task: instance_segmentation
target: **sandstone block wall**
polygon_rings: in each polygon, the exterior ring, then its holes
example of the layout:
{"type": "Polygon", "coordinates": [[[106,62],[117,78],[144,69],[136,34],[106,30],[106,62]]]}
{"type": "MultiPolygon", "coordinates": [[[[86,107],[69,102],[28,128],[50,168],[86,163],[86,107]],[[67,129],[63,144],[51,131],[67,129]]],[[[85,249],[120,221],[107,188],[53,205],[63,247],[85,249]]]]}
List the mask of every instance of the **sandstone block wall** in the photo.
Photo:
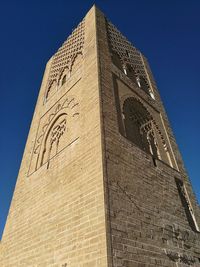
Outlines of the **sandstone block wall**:
{"type": "Polygon", "coordinates": [[[98,29],[99,53],[102,100],[103,120],[105,179],[106,200],[109,241],[110,254],[110,266],[137,267],[164,266],[168,267],[183,266],[200,266],[200,234],[191,227],[177,188],[176,179],[183,181],[187,190],[195,215],[198,226],[200,224],[199,215],[199,208],[196,201],[171,129],[157,88],[146,59],[142,55],[143,61],[143,66],[146,72],[141,73],[147,75],[154,93],[155,100],[134,85],[124,72],[115,66],[112,60],[112,49],[116,47],[121,40],[118,35],[114,40],[116,44],[112,45],[108,32],[108,22],[104,17],[100,11],[98,14],[98,29]],[[123,94],[128,96],[137,97],[151,112],[163,134],[170,149],[170,155],[172,162],[172,166],[161,160],[152,161],[152,156],[142,150],[120,133],[119,115],[120,109],[118,105],[123,99],[119,96],[123,94]]]}
{"type": "Polygon", "coordinates": [[[99,102],[96,38],[96,29],[95,10],[93,7],[84,19],[84,27],[80,33],[77,31],[50,60],[47,65],[39,95],[18,178],[9,214],[0,247],[0,267],[27,267],[44,266],[61,267],[65,266],[82,267],[107,266],[106,234],[103,181],[101,136],[99,102]],[[71,57],[69,61],[63,50],[67,49],[70,47],[71,57]],[[62,68],[63,62],[69,62],[66,68],[62,68]],[[56,73],[60,73],[61,78],[57,78],[56,73]],[[75,56],[76,49],[73,45],[77,45],[77,52],[75,56]],[[60,82],[64,77],[63,84],[60,82]]]}

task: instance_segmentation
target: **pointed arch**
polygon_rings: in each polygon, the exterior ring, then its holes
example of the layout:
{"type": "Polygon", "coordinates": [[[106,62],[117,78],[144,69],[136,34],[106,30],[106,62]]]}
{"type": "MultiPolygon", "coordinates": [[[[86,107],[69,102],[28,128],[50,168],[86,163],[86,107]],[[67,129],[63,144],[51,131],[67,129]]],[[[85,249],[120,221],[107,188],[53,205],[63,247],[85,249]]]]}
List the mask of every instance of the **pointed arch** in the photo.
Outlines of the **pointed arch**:
{"type": "Polygon", "coordinates": [[[149,111],[143,104],[140,100],[134,97],[128,97],[124,100],[122,109],[123,115],[123,122],[125,130],[125,137],[134,143],[143,150],[152,155],[156,159],[160,159],[168,163],[173,168],[170,155],[167,144],[165,141],[164,137],[159,128],[156,122],[149,111]]]}
{"type": "Polygon", "coordinates": [[[80,116],[80,110],[79,103],[75,95],[67,95],[62,98],[41,118],[39,127],[37,135],[33,149],[31,160],[29,168],[29,174],[33,173],[33,172],[38,170],[41,166],[48,162],[47,166],[52,158],[59,153],[69,145],[79,138],[80,122],[79,120],[80,116]]]}
{"type": "Polygon", "coordinates": [[[133,97],[130,97],[125,100],[123,104],[124,123],[126,136],[129,140],[133,142],[139,147],[145,151],[152,154],[154,157],[158,158],[158,154],[157,149],[155,138],[152,127],[152,117],[151,115],[143,105],[133,97]]]}
{"type": "Polygon", "coordinates": [[[46,130],[46,132],[43,139],[41,147],[40,160],[39,166],[41,166],[45,163],[49,161],[53,156],[53,155],[57,153],[60,140],[61,136],[62,137],[66,130],[66,126],[67,120],[66,121],[67,113],[63,112],[56,116],[56,117],[46,130]],[[53,150],[54,148],[54,152],[52,152],[53,150]]]}

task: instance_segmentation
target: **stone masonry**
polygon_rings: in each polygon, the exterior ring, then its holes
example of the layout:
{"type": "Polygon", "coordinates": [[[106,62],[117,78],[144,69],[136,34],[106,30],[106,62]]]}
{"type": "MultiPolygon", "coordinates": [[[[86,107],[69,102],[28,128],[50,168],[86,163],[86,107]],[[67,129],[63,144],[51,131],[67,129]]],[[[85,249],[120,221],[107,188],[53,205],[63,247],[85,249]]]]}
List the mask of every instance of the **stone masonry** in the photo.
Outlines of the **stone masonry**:
{"type": "Polygon", "coordinates": [[[195,198],[155,82],[146,58],[107,20],[100,10],[93,6],[82,21],[55,54],[47,63],[22,161],[9,213],[0,246],[0,266],[5,267],[153,267],[173,267],[200,266],[200,210],[195,198]]]}

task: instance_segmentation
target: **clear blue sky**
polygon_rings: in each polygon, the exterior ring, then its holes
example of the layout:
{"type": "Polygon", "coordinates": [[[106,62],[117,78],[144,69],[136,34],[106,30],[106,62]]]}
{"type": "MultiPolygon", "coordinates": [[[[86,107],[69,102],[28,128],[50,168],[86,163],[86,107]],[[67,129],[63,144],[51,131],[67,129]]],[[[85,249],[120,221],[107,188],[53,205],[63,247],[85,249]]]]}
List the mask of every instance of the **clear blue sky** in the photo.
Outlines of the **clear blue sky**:
{"type": "MultiPolygon", "coordinates": [[[[0,232],[0,236],[3,229],[12,196],[24,148],[46,62],[55,52],[83,17],[94,2],[89,0],[70,1],[62,0],[37,0],[33,1],[17,0],[1,0],[0,5],[0,49],[1,53],[0,76],[0,128],[0,232]]],[[[167,0],[113,1],[100,0],[95,3],[132,43],[145,54],[149,61],[156,80],[172,126],[195,192],[200,202],[200,140],[199,136],[200,128],[200,84],[199,80],[200,46],[200,0],[167,0]]]]}

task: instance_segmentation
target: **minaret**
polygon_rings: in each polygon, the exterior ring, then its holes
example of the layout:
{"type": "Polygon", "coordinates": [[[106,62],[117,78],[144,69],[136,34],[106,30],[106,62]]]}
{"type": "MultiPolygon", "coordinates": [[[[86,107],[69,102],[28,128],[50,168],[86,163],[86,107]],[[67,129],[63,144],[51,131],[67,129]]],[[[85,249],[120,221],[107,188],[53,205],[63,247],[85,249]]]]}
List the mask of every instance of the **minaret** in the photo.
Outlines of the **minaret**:
{"type": "Polygon", "coordinates": [[[0,261],[2,267],[31,267],[35,266],[68,267],[147,267],[200,266],[200,211],[193,192],[155,82],[146,58],[105,17],[94,5],[82,21],[47,63],[20,169],[7,221],[0,246],[0,261]]]}

